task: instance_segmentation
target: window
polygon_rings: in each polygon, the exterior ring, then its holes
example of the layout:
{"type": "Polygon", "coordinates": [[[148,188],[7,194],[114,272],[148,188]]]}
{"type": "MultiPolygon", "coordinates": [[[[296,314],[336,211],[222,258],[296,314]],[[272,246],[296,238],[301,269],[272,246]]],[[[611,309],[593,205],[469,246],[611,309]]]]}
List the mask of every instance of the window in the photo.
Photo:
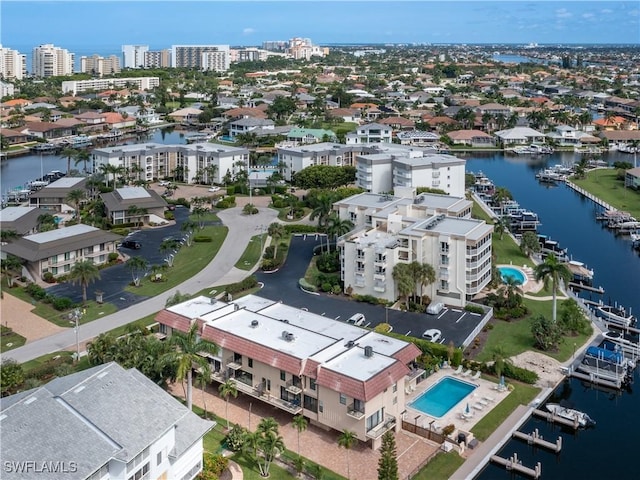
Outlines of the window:
{"type": "Polygon", "coordinates": [[[191,468],[182,478],[181,480],[191,480],[200,472],[202,468],[202,464],[201,461],[197,461],[199,462],[191,468]]]}
{"type": "Polygon", "coordinates": [[[253,368],[253,359],[249,358],[248,359],[248,366],[249,368],[253,368]]]}
{"type": "Polygon", "coordinates": [[[323,413],[323,403],[324,402],[320,401],[318,403],[318,411],[321,413],[323,413]]]}
{"type": "Polygon", "coordinates": [[[384,407],[368,417],[366,421],[366,427],[367,431],[370,430],[378,425],[383,421],[384,415],[384,407]]]}
{"type": "Polygon", "coordinates": [[[314,391],[316,390],[316,381],[312,378],[310,378],[310,389],[314,391]]]}
{"type": "Polygon", "coordinates": [[[347,399],[345,394],[340,393],[340,404],[345,405],[346,405],[347,399]]]}
{"type": "Polygon", "coordinates": [[[156,465],[158,466],[159,465],[162,463],[162,451],[161,451],[157,453],[156,465]]]}
{"type": "Polygon", "coordinates": [[[146,463],[143,467],[132,475],[128,477],[128,480],[141,480],[149,471],[149,463],[146,463]]]}
{"type": "Polygon", "coordinates": [[[393,387],[392,392],[395,393],[397,392],[397,384],[394,384],[393,387]]]}
{"type": "Polygon", "coordinates": [[[280,379],[281,381],[285,381],[286,379],[286,372],[282,370],[280,370],[280,379]]]}
{"type": "Polygon", "coordinates": [[[316,398],[308,396],[309,395],[304,395],[303,400],[303,405],[304,409],[309,410],[315,413],[319,412],[318,411],[318,401],[316,398]]]}
{"type": "Polygon", "coordinates": [[[397,403],[397,398],[398,397],[394,396],[393,401],[393,405],[396,405],[397,403]]]}

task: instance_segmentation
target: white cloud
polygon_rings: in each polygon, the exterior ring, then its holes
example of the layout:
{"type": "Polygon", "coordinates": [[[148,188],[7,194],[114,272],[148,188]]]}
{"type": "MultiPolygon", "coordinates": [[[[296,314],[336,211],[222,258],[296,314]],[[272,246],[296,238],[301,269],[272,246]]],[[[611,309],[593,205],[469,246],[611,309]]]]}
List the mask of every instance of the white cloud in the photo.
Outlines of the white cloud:
{"type": "Polygon", "coordinates": [[[604,14],[608,14],[613,13],[613,10],[609,9],[602,9],[600,13],[604,14]]]}
{"type": "Polygon", "coordinates": [[[555,11],[557,19],[558,18],[568,18],[572,16],[572,13],[567,10],[568,9],[562,8],[560,9],[558,9],[555,11]]]}
{"type": "Polygon", "coordinates": [[[245,35],[249,35],[255,33],[255,29],[248,27],[243,29],[243,34],[245,35]]]}
{"type": "Polygon", "coordinates": [[[586,19],[590,19],[594,17],[595,15],[592,13],[585,13],[581,16],[586,19]]]}

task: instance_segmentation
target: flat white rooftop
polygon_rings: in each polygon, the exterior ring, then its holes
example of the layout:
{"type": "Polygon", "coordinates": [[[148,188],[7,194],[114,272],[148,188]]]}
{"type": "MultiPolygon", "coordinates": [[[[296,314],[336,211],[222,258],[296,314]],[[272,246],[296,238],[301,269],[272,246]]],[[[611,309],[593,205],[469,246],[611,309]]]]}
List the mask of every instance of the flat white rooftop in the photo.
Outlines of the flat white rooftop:
{"type": "Polygon", "coordinates": [[[396,362],[396,359],[378,353],[374,351],[371,357],[366,357],[364,348],[356,346],[351,348],[323,365],[322,368],[335,371],[352,378],[365,381],[382,371],[396,362]]]}
{"type": "Polygon", "coordinates": [[[43,188],[43,190],[53,188],[71,188],[77,185],[86,179],[83,177],[63,177],[51,183],[43,188]]]}
{"type": "Polygon", "coordinates": [[[177,314],[191,319],[200,318],[209,313],[217,310],[226,306],[226,302],[220,302],[205,296],[200,296],[167,308],[167,310],[177,314]]]}
{"type": "Polygon", "coordinates": [[[130,200],[135,199],[150,198],[151,196],[149,192],[145,188],[141,187],[123,187],[116,190],[117,192],[123,200],[130,200]]]}
{"type": "Polygon", "coordinates": [[[10,222],[15,221],[30,212],[37,209],[39,207],[17,207],[6,207],[0,211],[0,222],[10,222]]]}
{"type": "Polygon", "coordinates": [[[46,243],[79,235],[91,232],[98,231],[99,229],[88,225],[80,224],[75,225],[32,235],[26,236],[24,238],[33,242],[40,244],[46,243]]]}

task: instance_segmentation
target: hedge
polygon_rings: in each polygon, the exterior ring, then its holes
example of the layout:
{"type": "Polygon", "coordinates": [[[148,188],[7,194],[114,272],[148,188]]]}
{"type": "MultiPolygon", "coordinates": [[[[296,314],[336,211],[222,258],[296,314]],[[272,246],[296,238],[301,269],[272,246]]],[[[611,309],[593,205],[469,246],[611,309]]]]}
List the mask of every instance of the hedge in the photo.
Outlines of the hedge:
{"type": "MultiPolygon", "coordinates": [[[[383,334],[385,335],[402,340],[406,342],[410,342],[414,344],[424,353],[432,355],[434,357],[438,357],[443,359],[447,359],[449,354],[448,352],[449,348],[448,345],[438,344],[414,337],[410,337],[405,335],[392,332],[383,334]]],[[[452,365],[456,366],[462,363],[463,354],[462,349],[455,347],[451,361],[452,365]]]]}
{"type": "Polygon", "coordinates": [[[304,278],[300,278],[298,282],[300,287],[304,290],[313,292],[317,292],[317,288],[313,285],[307,282],[304,278]]]}
{"type": "Polygon", "coordinates": [[[226,292],[233,295],[234,294],[256,287],[258,284],[257,278],[253,275],[246,278],[239,282],[233,284],[227,285],[226,292]]]}
{"type": "Polygon", "coordinates": [[[194,235],[193,241],[199,243],[208,243],[213,241],[213,240],[211,236],[201,235],[196,235],[195,237],[194,235]]]}
{"type": "Polygon", "coordinates": [[[317,226],[300,224],[284,224],[284,229],[287,234],[302,233],[315,233],[319,232],[317,226]]]}

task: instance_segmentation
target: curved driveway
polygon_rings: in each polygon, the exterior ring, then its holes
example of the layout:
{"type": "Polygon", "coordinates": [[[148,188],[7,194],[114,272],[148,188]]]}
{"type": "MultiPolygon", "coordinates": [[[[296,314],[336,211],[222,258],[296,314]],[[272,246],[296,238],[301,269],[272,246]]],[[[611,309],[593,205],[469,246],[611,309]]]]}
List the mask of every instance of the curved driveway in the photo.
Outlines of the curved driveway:
{"type": "MultiPolygon", "coordinates": [[[[81,326],[79,330],[79,339],[81,343],[91,339],[100,334],[159,311],[165,307],[166,299],[178,290],[184,293],[194,293],[227,279],[234,281],[240,280],[248,272],[239,271],[234,275],[234,266],[243,253],[252,236],[257,234],[263,225],[264,229],[277,218],[277,211],[267,208],[260,208],[258,215],[248,216],[242,214],[240,207],[219,211],[218,216],[229,229],[227,236],[220,250],[213,260],[197,274],[176,287],[161,294],[117,312],[81,326]]],[[[46,354],[63,350],[76,344],[74,329],[68,329],[59,333],[30,343],[6,353],[4,356],[14,358],[19,364],[46,354]]]]}

